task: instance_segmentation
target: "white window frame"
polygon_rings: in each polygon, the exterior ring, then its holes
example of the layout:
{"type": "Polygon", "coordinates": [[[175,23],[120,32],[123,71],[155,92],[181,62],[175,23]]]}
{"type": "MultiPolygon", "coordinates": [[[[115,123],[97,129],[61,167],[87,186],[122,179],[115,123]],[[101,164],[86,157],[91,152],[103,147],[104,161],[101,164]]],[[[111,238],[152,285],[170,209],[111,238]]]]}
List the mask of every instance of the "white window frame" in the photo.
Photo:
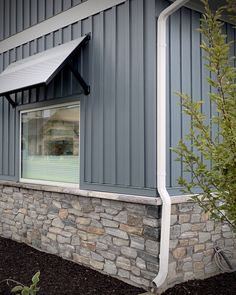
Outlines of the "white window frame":
{"type": "MultiPolygon", "coordinates": [[[[22,114],[27,113],[43,110],[46,110],[56,108],[71,106],[76,106],[77,104],[80,108],[80,101],[75,101],[73,102],[56,104],[48,105],[50,106],[38,107],[34,108],[25,110],[21,110],[19,116],[20,116],[19,125],[20,123],[19,133],[20,131],[19,138],[19,181],[23,183],[35,184],[62,187],[74,188],[79,189],[80,185],[75,183],[60,182],[32,179],[22,178],[21,175],[22,168],[21,153],[21,149],[22,129],[22,114]]],[[[81,144],[80,137],[80,127],[81,125],[79,121],[79,158],[80,156],[80,148],[81,144]]],[[[78,171],[79,173],[80,171],[80,166],[79,164],[78,171]]]]}

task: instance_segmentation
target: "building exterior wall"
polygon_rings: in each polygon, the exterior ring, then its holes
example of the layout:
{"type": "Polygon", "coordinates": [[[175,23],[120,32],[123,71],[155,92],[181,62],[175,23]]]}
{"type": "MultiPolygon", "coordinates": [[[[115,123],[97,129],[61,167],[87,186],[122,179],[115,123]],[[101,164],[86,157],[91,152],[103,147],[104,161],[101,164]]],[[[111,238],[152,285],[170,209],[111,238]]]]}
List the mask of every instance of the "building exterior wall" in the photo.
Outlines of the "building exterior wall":
{"type": "MultiPolygon", "coordinates": [[[[0,235],[4,237],[28,244],[42,250],[90,267],[102,272],[116,277],[127,282],[147,289],[152,287],[152,281],[158,272],[159,266],[158,258],[159,250],[161,207],[86,197],[55,192],[43,191],[41,187],[34,186],[24,187],[20,184],[13,186],[1,184],[0,189],[0,235]]],[[[168,277],[164,289],[178,283],[191,279],[208,277],[220,272],[213,259],[213,245],[217,245],[222,249],[227,249],[232,251],[231,263],[236,263],[236,239],[229,227],[215,222],[195,204],[191,202],[172,204],[169,270],[168,277]]]]}
{"type": "MultiPolygon", "coordinates": [[[[81,106],[81,188],[86,189],[111,191],[144,195],[156,195],[155,171],[156,167],[155,154],[155,93],[156,70],[155,61],[156,57],[155,14],[156,1],[131,0],[119,5],[39,38],[0,54],[0,71],[4,70],[10,62],[24,58],[79,37],[88,33],[92,34],[91,39],[79,58],[75,61],[82,75],[91,88],[90,96],[81,95],[76,81],[68,71],[64,71],[46,88],[35,89],[18,93],[16,99],[21,106],[14,111],[5,99],[1,99],[0,110],[0,137],[5,139],[0,141],[0,179],[18,180],[19,159],[19,109],[25,109],[29,103],[37,103],[41,106],[47,103],[57,103],[59,98],[66,103],[69,99],[80,100],[81,106]]],[[[32,104],[31,108],[37,106],[32,104]]]]}

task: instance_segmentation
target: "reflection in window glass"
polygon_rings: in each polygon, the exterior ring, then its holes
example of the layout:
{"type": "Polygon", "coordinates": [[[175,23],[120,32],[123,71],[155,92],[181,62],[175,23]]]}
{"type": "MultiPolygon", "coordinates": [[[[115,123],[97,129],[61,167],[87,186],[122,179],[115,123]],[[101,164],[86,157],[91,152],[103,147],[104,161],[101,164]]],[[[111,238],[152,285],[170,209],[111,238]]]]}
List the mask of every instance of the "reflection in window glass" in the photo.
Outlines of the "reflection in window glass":
{"type": "Polygon", "coordinates": [[[43,180],[57,182],[79,183],[79,132],[80,110],[78,105],[73,105],[34,111],[21,114],[21,126],[22,130],[21,139],[21,178],[28,179],[43,180]]]}

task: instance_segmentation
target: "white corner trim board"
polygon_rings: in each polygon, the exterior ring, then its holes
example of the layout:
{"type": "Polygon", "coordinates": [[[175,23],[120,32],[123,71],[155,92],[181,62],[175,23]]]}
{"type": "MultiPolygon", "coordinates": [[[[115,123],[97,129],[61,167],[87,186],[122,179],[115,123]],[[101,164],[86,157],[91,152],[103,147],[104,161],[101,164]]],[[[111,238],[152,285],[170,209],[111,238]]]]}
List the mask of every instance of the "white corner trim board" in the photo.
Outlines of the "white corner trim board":
{"type": "Polygon", "coordinates": [[[87,1],[67,10],[44,21],[27,29],[8,38],[0,42],[0,54],[6,51],[45,35],[52,32],[83,19],[119,4],[124,2],[127,0],[87,0],[87,1]]]}

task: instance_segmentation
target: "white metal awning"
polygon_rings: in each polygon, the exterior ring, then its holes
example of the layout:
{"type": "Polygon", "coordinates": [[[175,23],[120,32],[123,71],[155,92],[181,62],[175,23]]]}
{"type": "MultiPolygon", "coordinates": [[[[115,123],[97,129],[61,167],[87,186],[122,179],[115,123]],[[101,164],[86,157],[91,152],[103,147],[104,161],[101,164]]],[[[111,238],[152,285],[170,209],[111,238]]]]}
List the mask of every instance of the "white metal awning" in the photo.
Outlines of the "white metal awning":
{"type": "Polygon", "coordinates": [[[85,94],[89,94],[89,88],[84,81],[78,72],[74,68],[71,59],[76,51],[90,38],[86,35],[77,39],[42,52],[29,57],[23,59],[19,61],[11,63],[0,75],[0,95],[5,96],[13,106],[14,102],[10,99],[10,94],[15,93],[19,91],[25,90],[42,84],[48,85],[57,74],[67,65],[69,66],[71,70],[78,80],[84,90],[85,94]]]}

